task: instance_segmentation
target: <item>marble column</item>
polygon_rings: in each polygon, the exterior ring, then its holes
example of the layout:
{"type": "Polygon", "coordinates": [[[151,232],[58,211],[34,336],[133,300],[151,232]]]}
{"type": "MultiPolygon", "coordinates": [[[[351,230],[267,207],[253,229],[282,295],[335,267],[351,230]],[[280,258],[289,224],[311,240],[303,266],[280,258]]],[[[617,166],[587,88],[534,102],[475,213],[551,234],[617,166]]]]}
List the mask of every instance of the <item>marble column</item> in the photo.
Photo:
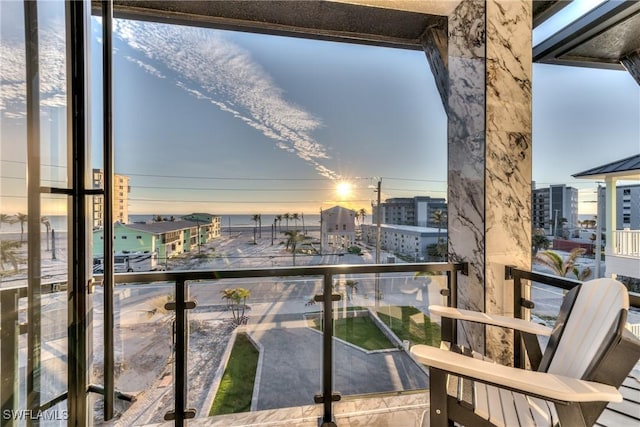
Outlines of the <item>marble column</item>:
{"type": "MultiPolygon", "coordinates": [[[[531,1],[485,0],[462,1],[448,20],[448,74],[449,78],[448,115],[448,222],[449,252],[451,261],[466,261],[470,263],[469,276],[461,278],[459,285],[459,307],[512,316],[512,282],[504,280],[504,266],[509,265],[529,269],[531,265],[531,67],[532,57],[531,34],[531,1]]],[[[497,328],[489,328],[485,337],[481,327],[466,326],[459,329],[459,340],[503,363],[512,363],[511,333],[497,328]]]]}
{"type": "Polygon", "coordinates": [[[621,58],[621,62],[625,68],[631,75],[640,86],[640,49],[637,50],[632,52],[621,58]]]}

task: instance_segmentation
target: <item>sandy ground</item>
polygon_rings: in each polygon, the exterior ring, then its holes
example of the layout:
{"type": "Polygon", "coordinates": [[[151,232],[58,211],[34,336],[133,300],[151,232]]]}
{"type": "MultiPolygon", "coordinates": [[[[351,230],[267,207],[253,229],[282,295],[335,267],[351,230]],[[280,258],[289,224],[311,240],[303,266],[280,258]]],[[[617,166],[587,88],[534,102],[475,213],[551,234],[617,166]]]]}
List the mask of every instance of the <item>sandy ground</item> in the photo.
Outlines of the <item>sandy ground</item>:
{"type": "MultiPolygon", "coordinates": [[[[103,402],[101,397],[97,398],[94,405],[96,424],[129,426],[161,422],[165,413],[173,409],[173,357],[171,343],[172,314],[162,309],[172,291],[171,287],[157,287],[151,291],[148,287],[120,287],[116,289],[116,327],[114,331],[116,354],[115,386],[117,390],[135,397],[135,402],[116,401],[117,418],[108,422],[102,421],[103,402]]],[[[235,268],[281,265],[292,265],[292,254],[285,249],[284,238],[280,236],[272,242],[270,234],[263,233],[262,239],[258,238],[253,244],[253,231],[234,231],[219,238],[200,248],[200,255],[196,257],[196,252],[170,259],[167,266],[172,270],[235,268]]],[[[188,364],[188,405],[198,410],[198,416],[206,416],[204,404],[233,328],[229,319],[231,314],[218,309],[216,315],[200,315],[190,321],[188,364]]],[[[97,289],[94,300],[94,383],[103,384],[102,306],[102,291],[97,289]]],[[[296,265],[320,263],[324,260],[319,256],[296,255],[296,265]]],[[[317,237],[308,240],[319,246],[317,237]]],[[[222,300],[216,302],[223,306],[222,300]]]]}

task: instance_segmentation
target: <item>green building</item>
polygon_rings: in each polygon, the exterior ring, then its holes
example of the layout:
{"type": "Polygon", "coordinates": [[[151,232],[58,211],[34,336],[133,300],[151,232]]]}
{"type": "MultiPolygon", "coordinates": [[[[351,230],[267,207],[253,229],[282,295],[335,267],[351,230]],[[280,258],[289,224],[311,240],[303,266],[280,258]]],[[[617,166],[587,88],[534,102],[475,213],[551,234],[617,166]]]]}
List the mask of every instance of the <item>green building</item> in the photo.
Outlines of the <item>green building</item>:
{"type": "MultiPolygon", "coordinates": [[[[198,213],[185,216],[191,220],[164,221],[160,222],[124,224],[118,222],[114,223],[114,253],[132,253],[136,252],[149,253],[157,253],[158,259],[162,260],[180,254],[197,250],[200,245],[204,245],[214,238],[220,236],[220,218],[212,215],[198,213]]],[[[103,229],[93,231],[93,254],[94,258],[104,257],[103,229]]]]}

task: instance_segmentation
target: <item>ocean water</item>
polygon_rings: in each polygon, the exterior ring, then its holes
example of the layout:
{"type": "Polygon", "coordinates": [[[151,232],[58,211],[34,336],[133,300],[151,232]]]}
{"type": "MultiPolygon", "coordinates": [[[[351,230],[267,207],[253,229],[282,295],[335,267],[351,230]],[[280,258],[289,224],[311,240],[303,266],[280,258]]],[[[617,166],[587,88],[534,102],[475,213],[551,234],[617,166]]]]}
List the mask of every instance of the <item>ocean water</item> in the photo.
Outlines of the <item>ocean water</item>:
{"type": "MultiPolygon", "coordinates": [[[[49,221],[51,228],[56,231],[66,231],[68,227],[67,220],[68,222],[68,217],[63,215],[53,215],[47,217],[49,221]]],[[[21,233],[21,224],[18,222],[11,224],[7,222],[0,224],[0,234],[8,234],[21,233]]],[[[44,224],[41,224],[40,227],[42,232],[46,232],[46,228],[44,224]]],[[[26,221],[23,225],[25,234],[27,231],[27,224],[26,221]]]]}
{"type": "MultiPolygon", "coordinates": [[[[222,228],[232,227],[251,227],[256,225],[254,221],[252,220],[253,214],[248,215],[221,215],[221,224],[222,228]]],[[[320,215],[316,214],[304,215],[304,226],[320,226],[320,215]]],[[[129,222],[146,222],[151,221],[156,215],[147,214],[149,215],[129,215],[129,222]]],[[[262,227],[268,227],[275,222],[276,215],[261,214],[261,219],[262,227]]],[[[302,218],[299,218],[297,223],[300,228],[303,225],[302,218]]],[[[289,218],[289,227],[293,226],[296,222],[289,218]]],[[[280,226],[285,226],[287,222],[283,219],[280,226]]],[[[164,218],[169,218],[173,215],[161,215],[164,218]]],[[[179,215],[174,215],[177,219],[179,215]]]]}

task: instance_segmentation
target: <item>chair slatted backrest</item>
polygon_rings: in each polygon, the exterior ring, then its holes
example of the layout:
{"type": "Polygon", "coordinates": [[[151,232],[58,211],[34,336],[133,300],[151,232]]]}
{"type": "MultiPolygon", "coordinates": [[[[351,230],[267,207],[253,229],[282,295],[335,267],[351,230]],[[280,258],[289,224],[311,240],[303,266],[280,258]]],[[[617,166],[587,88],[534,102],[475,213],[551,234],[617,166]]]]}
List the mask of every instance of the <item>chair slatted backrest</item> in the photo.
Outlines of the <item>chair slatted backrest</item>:
{"type": "Polygon", "coordinates": [[[629,305],[628,290],[617,280],[603,278],[585,282],[573,289],[565,296],[560,313],[539,368],[540,371],[576,378],[585,378],[608,350],[614,340],[622,333],[629,305]]]}

